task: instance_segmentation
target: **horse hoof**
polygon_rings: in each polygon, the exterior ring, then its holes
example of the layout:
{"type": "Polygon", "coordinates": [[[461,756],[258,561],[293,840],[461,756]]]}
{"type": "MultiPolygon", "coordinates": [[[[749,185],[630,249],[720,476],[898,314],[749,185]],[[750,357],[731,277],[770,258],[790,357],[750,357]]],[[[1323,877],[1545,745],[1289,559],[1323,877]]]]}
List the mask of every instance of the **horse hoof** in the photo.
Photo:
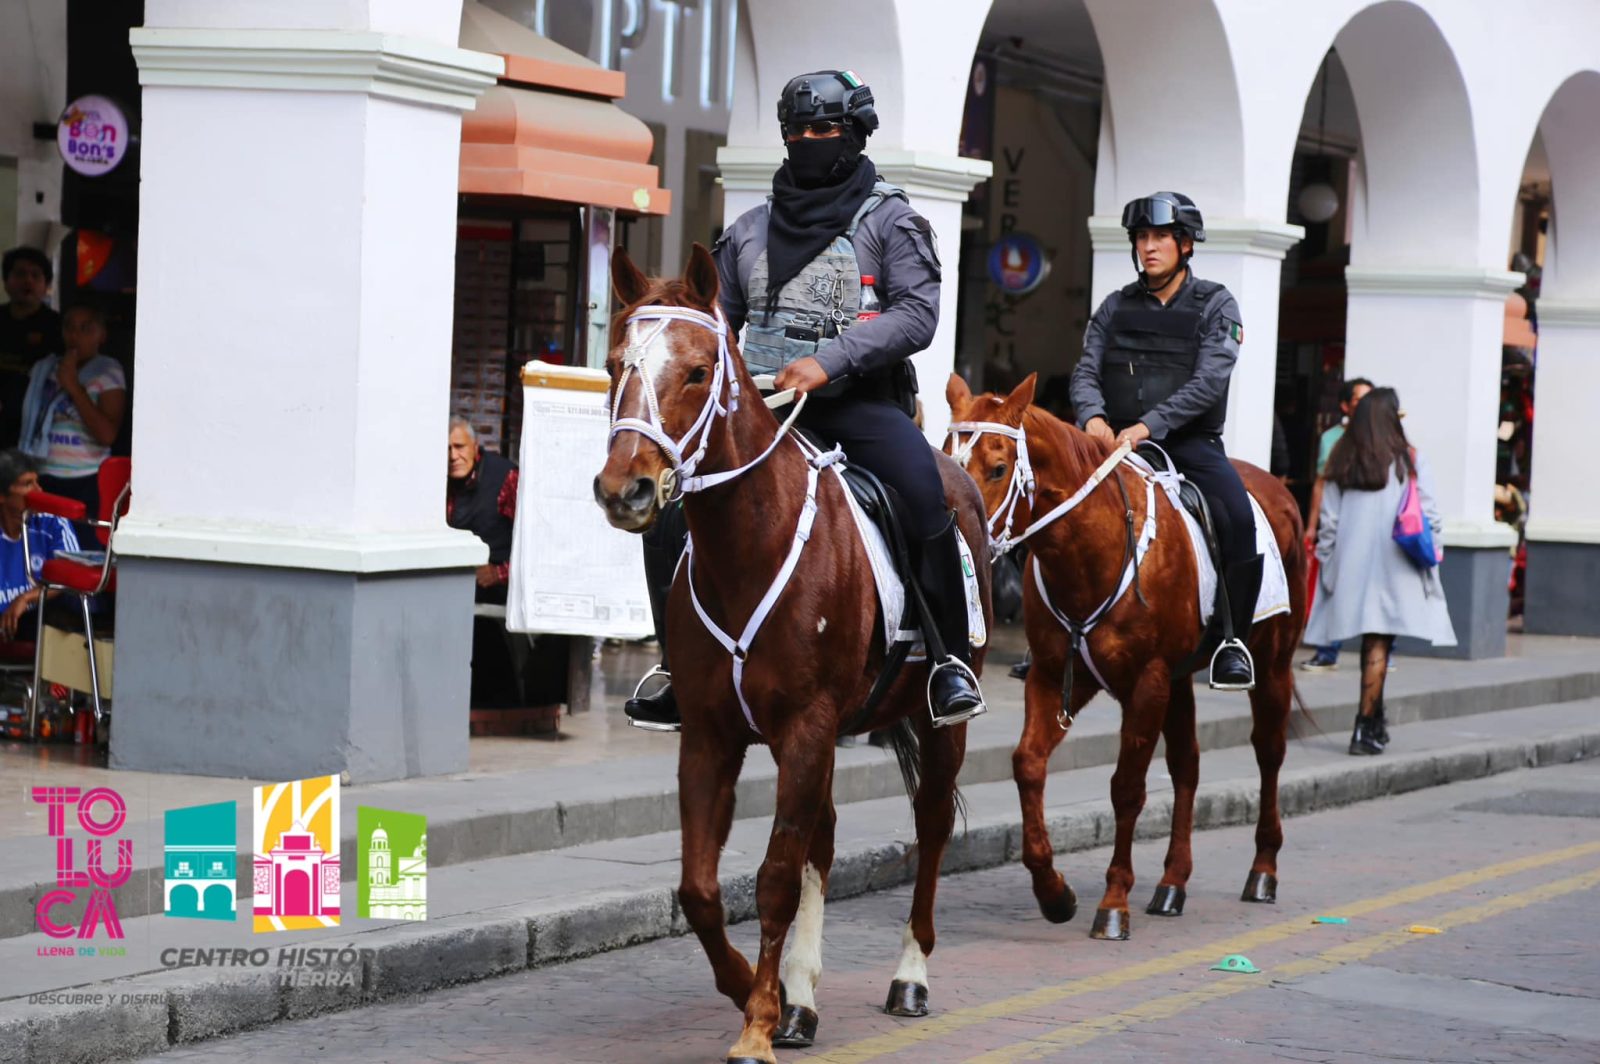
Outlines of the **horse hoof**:
{"type": "Polygon", "coordinates": [[[788,1048],[807,1048],[814,1044],[818,1027],[818,1014],[811,1008],[795,1005],[786,1005],[783,1009],[780,1022],[772,1040],[775,1047],[788,1048]]]}
{"type": "Polygon", "coordinates": [[[1128,911],[1124,909],[1099,909],[1096,914],[1090,934],[1091,939],[1108,940],[1127,940],[1130,936],[1130,923],[1128,911]]]}
{"type": "Polygon", "coordinates": [[[1147,914],[1156,916],[1175,917],[1182,915],[1186,896],[1184,887],[1176,885],[1159,884],[1146,910],[1147,914]]]}
{"type": "Polygon", "coordinates": [[[1039,905],[1043,916],[1051,923],[1060,924],[1070,921],[1076,913],[1077,903],[1075,893],[1070,886],[1064,886],[1063,892],[1059,895],[1051,898],[1040,898],[1039,905]]]}
{"type": "Polygon", "coordinates": [[[732,1056],[725,1058],[725,1064],[769,1064],[771,1063],[761,1058],[740,1055],[742,1056],[732,1056]]]}
{"type": "Polygon", "coordinates": [[[1277,881],[1274,874],[1256,871],[1252,871],[1247,878],[1246,884],[1241,896],[1241,901],[1270,904],[1275,904],[1277,881]]]}
{"type": "Polygon", "coordinates": [[[894,980],[891,984],[884,1009],[885,1014],[906,1017],[921,1017],[928,1015],[928,988],[924,985],[902,980],[894,980]]]}

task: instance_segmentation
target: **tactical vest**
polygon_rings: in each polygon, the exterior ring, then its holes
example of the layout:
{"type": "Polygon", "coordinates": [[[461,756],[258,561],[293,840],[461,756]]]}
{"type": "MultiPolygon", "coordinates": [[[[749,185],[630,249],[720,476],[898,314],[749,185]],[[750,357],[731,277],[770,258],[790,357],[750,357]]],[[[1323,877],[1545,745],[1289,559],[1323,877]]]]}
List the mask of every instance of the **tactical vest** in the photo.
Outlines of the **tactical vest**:
{"type": "Polygon", "coordinates": [[[852,240],[864,218],[891,196],[907,200],[904,190],[881,181],[875,184],[845,230],[778,291],[776,298],[768,302],[768,257],[765,248],[758,256],[747,285],[749,310],[741,351],[752,375],[773,373],[803,357],[814,356],[834,342],[855,322],[860,308],[861,275],[852,240]]]}
{"type": "MultiPolygon", "coordinates": [[[[1142,291],[1137,284],[1123,289],[1124,302],[1112,313],[1101,365],[1101,387],[1109,423],[1118,431],[1135,423],[1191,380],[1199,357],[1203,313],[1208,299],[1225,286],[1215,282],[1196,280],[1179,304],[1154,309],[1132,302],[1142,291]]],[[[1225,421],[1227,388],[1213,406],[1178,431],[1220,434],[1225,421]]]]}

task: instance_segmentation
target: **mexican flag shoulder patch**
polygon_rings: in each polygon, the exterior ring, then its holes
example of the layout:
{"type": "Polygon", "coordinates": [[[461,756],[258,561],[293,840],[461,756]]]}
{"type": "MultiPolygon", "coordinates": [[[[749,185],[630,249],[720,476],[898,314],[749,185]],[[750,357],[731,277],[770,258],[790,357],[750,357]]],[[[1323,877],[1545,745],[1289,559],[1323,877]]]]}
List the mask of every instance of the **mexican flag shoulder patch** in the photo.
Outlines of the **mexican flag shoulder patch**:
{"type": "Polygon", "coordinates": [[[1244,332],[1242,324],[1236,321],[1229,319],[1224,319],[1225,324],[1228,336],[1238,343],[1243,343],[1244,339],[1244,332]]]}

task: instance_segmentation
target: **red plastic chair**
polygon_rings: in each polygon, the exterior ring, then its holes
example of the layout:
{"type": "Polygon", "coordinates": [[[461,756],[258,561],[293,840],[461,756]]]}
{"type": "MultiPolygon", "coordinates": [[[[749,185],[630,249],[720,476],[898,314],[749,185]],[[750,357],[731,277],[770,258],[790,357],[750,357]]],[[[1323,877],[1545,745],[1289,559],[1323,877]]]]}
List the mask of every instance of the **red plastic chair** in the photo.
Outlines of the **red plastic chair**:
{"type": "MultiPolygon", "coordinates": [[[[79,596],[86,634],[95,719],[97,723],[104,718],[96,658],[94,628],[89,602],[94,595],[115,589],[115,557],[110,545],[117,525],[128,508],[132,462],[123,456],[105,459],[98,472],[99,510],[96,520],[88,520],[84,502],[37,490],[27,495],[23,542],[28,572],[33,572],[27,518],[35,514],[48,514],[93,526],[104,550],[104,558],[96,563],[64,556],[44,560],[38,583],[45,591],[45,599],[54,589],[79,596]]],[[[40,697],[42,660],[44,641],[44,598],[37,609],[38,620],[29,708],[28,737],[35,738],[40,697]]]]}

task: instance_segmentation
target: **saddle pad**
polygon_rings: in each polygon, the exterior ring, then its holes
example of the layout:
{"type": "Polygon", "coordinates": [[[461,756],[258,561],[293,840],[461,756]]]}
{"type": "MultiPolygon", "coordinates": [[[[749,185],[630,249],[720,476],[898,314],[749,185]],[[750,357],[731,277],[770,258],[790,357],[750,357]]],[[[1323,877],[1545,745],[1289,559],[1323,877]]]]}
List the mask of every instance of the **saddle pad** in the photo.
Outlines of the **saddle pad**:
{"type": "MultiPolygon", "coordinates": [[[[836,465],[830,468],[845,496],[853,519],[869,559],[884,621],[885,651],[898,641],[909,641],[915,644],[907,660],[918,660],[923,654],[920,629],[902,629],[901,624],[906,615],[906,592],[894,565],[891,553],[880,529],[868,516],[845,481],[841,469],[836,465]]],[[[987,634],[973,560],[964,537],[959,537],[959,543],[964,569],[968,603],[969,635],[974,648],[986,645],[987,634]]]]}
{"type": "MultiPolygon", "coordinates": [[[[1255,527],[1256,550],[1263,555],[1263,575],[1254,615],[1255,623],[1290,610],[1288,582],[1280,551],[1269,522],[1254,496],[1249,496],[1255,527]]],[[[1215,603],[1217,574],[1198,521],[1178,500],[1175,484],[1162,480],[1162,486],[1167,490],[1169,500],[1183,518],[1196,559],[1199,576],[1197,591],[1202,626],[1208,622],[1215,603]]]]}

